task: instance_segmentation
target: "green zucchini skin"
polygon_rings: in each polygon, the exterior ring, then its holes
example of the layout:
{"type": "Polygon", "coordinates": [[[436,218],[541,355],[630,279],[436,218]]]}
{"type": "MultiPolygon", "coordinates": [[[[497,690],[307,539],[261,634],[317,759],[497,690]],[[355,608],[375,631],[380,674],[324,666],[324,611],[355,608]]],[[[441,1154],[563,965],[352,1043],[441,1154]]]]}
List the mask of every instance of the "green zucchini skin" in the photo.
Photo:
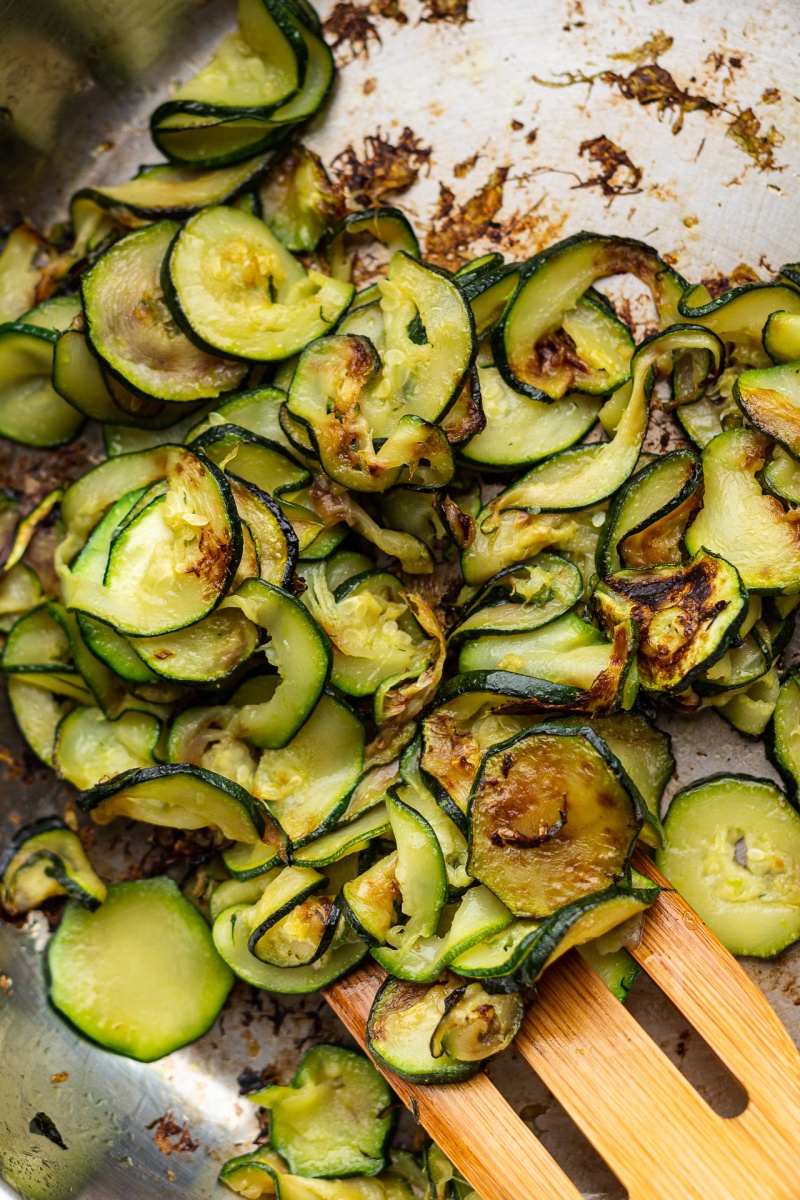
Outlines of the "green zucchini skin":
{"type": "Polygon", "coordinates": [[[664,821],[666,846],[656,854],[656,865],[732,954],[773,958],[800,937],[800,813],[771,781],[747,775],[719,774],[695,782],[675,795],[664,821]],[[753,873],[734,859],[738,838],[743,837],[749,854],[758,851],[757,868],[763,873],[763,862],[773,865],[768,874],[753,873]],[[713,854],[713,868],[709,870],[706,859],[713,854]]]}
{"type": "Polygon", "coordinates": [[[375,206],[347,214],[333,226],[323,239],[322,248],[332,274],[337,278],[348,279],[350,275],[350,265],[345,252],[345,237],[367,234],[385,246],[391,254],[401,249],[414,258],[419,259],[421,255],[418,239],[407,217],[400,209],[390,206],[375,206]]]}
{"type": "Polygon", "coordinates": [[[232,986],[233,975],[215,952],[206,921],[167,876],[110,885],[106,902],[93,914],[71,901],[46,953],[52,1004],[85,1036],[109,1050],[145,1062],[152,1062],[200,1037],[214,1024],[232,986]],[[142,1003],[142,987],[147,988],[147,1004],[142,1003]]]}
{"type": "MultiPolygon", "coordinates": [[[[100,806],[121,794],[129,795],[136,787],[146,792],[151,784],[161,781],[167,785],[163,790],[167,796],[174,795],[179,803],[185,787],[184,781],[193,779],[221,793],[242,810],[241,817],[244,827],[248,826],[253,844],[261,839],[266,829],[264,817],[256,800],[242,787],[230,780],[199,767],[183,764],[166,764],[154,767],[128,771],[91,789],[80,794],[77,799],[78,807],[84,812],[92,812],[96,821],[101,815],[100,806]]],[[[209,822],[201,820],[194,827],[201,827],[209,822]]]]}
{"type": "Polygon", "coordinates": [[[89,910],[97,910],[106,896],[106,887],[92,869],[79,838],[58,816],[39,818],[16,832],[0,856],[0,903],[8,911],[15,914],[27,911],[54,897],[67,895],[89,910]]]}
{"type": "MultiPolygon", "coordinates": [[[[439,1010],[423,1017],[410,1054],[398,1047],[387,1024],[387,1015],[396,1010],[400,996],[407,996],[405,1007],[412,1007],[421,990],[419,985],[402,981],[389,975],[378,990],[373,1001],[366,1028],[366,1044],[371,1057],[380,1064],[404,1078],[420,1084],[456,1083],[466,1081],[481,1069],[481,1061],[465,1062],[455,1060],[445,1053],[435,1060],[430,1054],[429,1043],[439,1019],[439,1010]]],[[[462,981],[456,976],[448,974],[446,983],[429,985],[428,994],[435,988],[441,988],[447,996],[462,986],[462,981]]]]}
{"type": "Polygon", "coordinates": [[[72,442],[84,425],[84,416],[65,400],[52,385],[51,378],[54,353],[59,334],[56,330],[45,328],[19,320],[0,325],[0,368],[3,374],[3,394],[0,400],[0,435],[16,443],[38,448],[54,448],[72,442]],[[33,377],[40,381],[35,393],[31,392],[29,384],[33,377]],[[24,358],[28,369],[14,368],[14,362],[24,358]],[[19,393],[14,390],[14,373],[18,376],[19,393]],[[34,362],[37,367],[32,371],[29,365],[34,362]]]}
{"type": "Polygon", "coordinates": [[[245,463],[234,458],[233,463],[239,470],[232,472],[248,484],[254,486],[271,497],[278,497],[287,492],[293,493],[309,486],[313,480],[310,471],[300,463],[279,443],[233,424],[227,424],[213,427],[200,434],[191,444],[192,448],[200,450],[213,461],[225,458],[230,450],[237,444],[243,447],[246,454],[248,446],[252,448],[252,469],[245,474],[245,463]],[[259,456],[264,462],[259,464],[259,456]]]}
{"type": "Polygon", "coordinates": [[[577,946],[578,952],[587,962],[620,1002],[626,1001],[635,981],[642,969],[627,951],[623,949],[608,953],[600,953],[593,942],[577,946]]]}
{"type": "Polygon", "coordinates": [[[798,742],[798,730],[800,726],[800,682],[796,673],[792,673],[783,681],[768,729],[765,745],[769,759],[781,776],[789,796],[796,803],[800,794],[800,746],[798,742]]]}

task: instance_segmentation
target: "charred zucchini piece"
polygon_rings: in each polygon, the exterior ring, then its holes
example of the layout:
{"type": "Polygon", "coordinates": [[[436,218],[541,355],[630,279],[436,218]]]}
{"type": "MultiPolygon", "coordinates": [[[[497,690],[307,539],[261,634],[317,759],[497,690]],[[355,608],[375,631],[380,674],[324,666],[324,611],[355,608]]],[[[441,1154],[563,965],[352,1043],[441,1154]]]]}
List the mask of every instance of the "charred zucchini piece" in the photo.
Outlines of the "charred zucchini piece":
{"type": "Polygon", "coordinates": [[[619,761],[591,728],[573,729],[553,725],[534,728],[491,748],[483,758],[469,798],[470,838],[469,873],[492,889],[515,915],[542,918],[586,894],[599,891],[623,874],[646,813],[645,803],[619,761]]]}
{"type": "MultiPolygon", "coordinates": [[[[733,388],[734,397],[747,418],[760,430],[782,446],[795,458],[800,457],[800,362],[792,362],[762,370],[752,370],[743,372],[736,381],[733,388]]],[[[800,313],[796,318],[800,323],[800,313]]]]}
{"type": "Polygon", "coordinates": [[[261,1200],[261,1197],[275,1195],[275,1183],[273,1174],[285,1174],[289,1171],[285,1163],[276,1152],[264,1146],[260,1146],[255,1151],[232,1158],[223,1165],[218,1180],[239,1195],[246,1197],[246,1200],[261,1200]]]}
{"type": "Polygon", "coordinates": [[[298,143],[270,164],[267,174],[258,185],[257,194],[261,218],[283,245],[292,252],[313,250],[332,222],[335,206],[335,197],[330,180],[318,155],[298,143]]]}
{"type": "Polygon", "coordinates": [[[774,311],[768,316],[762,335],[764,348],[775,363],[791,363],[800,359],[800,313],[793,313],[782,311],[774,311]]]}
{"type": "Polygon", "coordinates": [[[287,1163],[292,1173],[312,1178],[330,1178],[343,1175],[375,1176],[385,1168],[387,1144],[392,1134],[395,1118],[392,1092],[382,1076],[362,1053],[345,1047],[323,1043],[306,1050],[290,1086],[272,1085],[248,1096],[249,1100],[270,1110],[270,1143],[287,1163]]]}
{"type": "Polygon", "coordinates": [[[356,712],[332,693],[321,696],[313,712],[288,744],[283,749],[267,749],[261,752],[251,789],[286,833],[293,847],[299,848],[330,830],[342,815],[347,805],[350,791],[362,772],[366,734],[363,722],[356,712]]]}
{"type": "Polygon", "coordinates": [[[98,355],[105,370],[131,389],[163,401],[188,402],[214,397],[237,386],[246,375],[247,366],[205,353],[196,347],[178,330],[166,307],[161,278],[162,262],[180,226],[175,221],[162,221],[130,234],[117,242],[82,277],[81,285],[86,333],[91,349],[98,355]]]}
{"type": "Polygon", "coordinates": [[[513,1040],[521,1025],[525,1009],[517,992],[503,996],[492,996],[489,1003],[483,985],[478,982],[471,982],[447,996],[445,1010],[431,1036],[430,1047],[431,1056],[436,1060],[445,1054],[462,1062],[481,1061],[505,1049],[513,1040]]]}
{"type": "Polygon", "coordinates": [[[657,459],[633,475],[623,487],[610,505],[597,548],[597,571],[602,578],[624,567],[642,568],[680,561],[682,535],[686,524],[701,501],[699,487],[702,477],[700,461],[692,451],[675,451],[657,459]]]}
{"type": "Polygon", "coordinates": [[[406,216],[399,209],[385,206],[377,206],[347,214],[332,228],[325,238],[324,247],[329,267],[334,278],[349,280],[352,273],[353,257],[357,255],[359,246],[367,245],[371,242],[377,242],[386,248],[390,258],[399,250],[418,260],[420,256],[420,248],[415,234],[406,216]]]}
{"type": "Polygon", "coordinates": [[[80,810],[91,813],[97,824],[106,824],[120,816],[183,829],[195,829],[210,826],[220,829],[224,836],[250,844],[257,844],[265,833],[265,822],[260,808],[252,796],[237,784],[211,772],[188,764],[169,764],[138,770],[130,770],[81,794],[77,802],[80,810]]]}
{"type": "Polygon", "coordinates": [[[772,782],[747,776],[719,775],[695,782],[675,795],[665,819],[666,846],[655,856],[658,867],[726,947],[735,954],[772,958],[800,937],[800,816],[772,782]],[[744,842],[743,863],[736,848],[744,842]]]}
{"type": "Polygon", "coordinates": [[[737,570],[729,563],[702,550],[687,564],[616,572],[600,583],[593,596],[593,605],[602,625],[610,632],[623,620],[633,619],[639,631],[637,658],[640,682],[645,689],[655,692],[678,692],[691,685],[697,677],[718,661],[738,634],[747,611],[748,599],[737,570]]]}
{"type": "Polygon", "coordinates": [[[495,366],[487,365],[478,367],[481,404],[486,421],[484,429],[476,434],[460,452],[464,461],[476,467],[494,471],[513,471],[530,465],[571,446],[585,435],[595,423],[601,407],[601,400],[578,393],[570,393],[551,402],[533,399],[525,393],[513,391],[495,366]]]}
{"type": "MultiPolygon", "coordinates": [[[[426,988],[388,976],[377,992],[369,1016],[366,1033],[367,1049],[376,1061],[402,1077],[418,1083],[449,1083],[467,1080],[480,1069],[481,1059],[463,1061],[444,1050],[435,1059],[431,1053],[431,1039],[446,1011],[447,1001],[454,993],[463,994],[464,981],[448,971],[441,979],[426,988]]],[[[498,1020],[497,1041],[505,1040],[499,1027],[509,1018],[515,1035],[519,1024],[517,1005],[495,1008],[498,1020]]],[[[484,994],[483,1002],[493,1007],[493,998],[484,994]]],[[[475,1006],[482,1002],[476,996],[475,1006]]]]}
{"type": "Polygon", "coordinates": [[[731,430],[714,439],[703,452],[704,495],[703,506],[687,529],[684,540],[689,554],[695,554],[704,548],[734,564],[747,591],[772,593],[800,591],[800,544],[797,524],[774,497],[764,494],[756,476],[764,464],[769,444],[764,435],[753,430],[731,430]]]}
{"type": "Polygon", "coordinates": [[[570,949],[599,937],[641,913],[656,901],[661,890],[644,876],[630,870],[626,877],[599,891],[584,895],[562,906],[544,921],[527,919],[516,922],[501,933],[480,944],[457,959],[454,968],[465,975],[484,979],[489,992],[515,992],[536,982],[545,969],[570,949]]]}
{"type": "Polygon", "coordinates": [[[448,643],[451,648],[460,647],[465,641],[484,636],[530,632],[560,617],[578,601],[583,591],[583,579],[577,567],[564,558],[544,552],[519,567],[510,567],[500,572],[485,584],[469,604],[466,614],[450,633],[448,643]]]}
{"type": "Polygon", "coordinates": [[[393,851],[376,862],[343,886],[341,901],[342,912],[354,933],[371,947],[384,945],[391,930],[397,926],[400,915],[401,890],[396,875],[398,860],[397,852],[393,851]]]}
{"type": "Polygon", "coordinates": [[[312,270],[307,272],[260,219],[250,214],[228,207],[206,208],[174,232],[162,273],[165,298],[175,321],[196,346],[236,358],[272,361],[289,357],[311,341],[325,334],[338,319],[354,295],[352,286],[312,270]]]}
{"type": "Polygon", "coordinates": [[[651,288],[663,328],[677,319],[677,303],[686,288],[686,282],[664,262],[650,246],[632,240],[585,233],[581,233],[553,245],[524,264],[520,286],[493,333],[492,346],[497,365],[511,386],[539,400],[556,399],[570,389],[601,394],[620,386],[628,376],[633,346],[629,331],[601,303],[579,303],[596,280],[607,275],[631,271],[651,288]]]}
{"type": "Polygon", "coordinates": [[[71,441],[83,426],[83,415],[58,394],[51,380],[54,352],[59,335],[57,330],[31,322],[31,314],[26,314],[26,319],[0,325],[0,435],[26,445],[43,448],[55,447],[71,441]]]}
{"type": "Polygon", "coordinates": [[[568,613],[531,632],[479,636],[464,643],[457,662],[461,673],[484,671],[510,671],[578,689],[588,696],[603,693],[606,702],[598,701],[606,711],[620,706],[626,709],[632,707],[638,685],[638,675],[635,668],[637,639],[636,629],[626,615],[611,630],[611,641],[607,641],[597,628],[572,613],[568,613]]]}
{"type": "Polygon", "coordinates": [[[45,817],[25,826],[16,832],[0,857],[0,905],[14,916],[38,907],[51,898],[68,895],[88,909],[97,909],[107,896],[106,885],[98,878],[87,857],[79,837],[59,817],[45,817]]]}
{"type": "Polygon", "coordinates": [[[156,766],[155,755],[162,729],[161,722],[152,714],[130,711],[122,713],[116,720],[110,720],[96,707],[78,706],[62,719],[58,726],[55,745],[55,767],[58,773],[82,790],[92,788],[102,780],[117,776],[127,771],[156,766]]]}
{"type": "Polygon", "coordinates": [[[676,325],[642,342],[636,350],[630,363],[630,377],[607,403],[617,416],[614,422],[614,437],[609,441],[563,451],[532,468],[521,480],[504,491],[492,504],[496,514],[508,509],[536,510],[542,512],[580,508],[596,504],[613,494],[630,476],[636,467],[649,418],[649,400],[652,387],[652,369],[660,357],[667,351],[702,349],[710,352],[712,374],[718,370],[724,355],[723,343],[715,335],[700,327],[676,325]]]}
{"type": "Polygon", "coordinates": [[[110,885],[105,902],[92,914],[73,901],[68,905],[58,930],[49,944],[47,958],[50,981],[50,997],[54,1006],[88,1037],[111,1051],[149,1063],[197,1039],[211,1027],[221,1010],[234,979],[231,972],[216,953],[206,921],[167,876],[110,885]]]}
{"type": "Polygon", "coordinates": [[[354,937],[348,938],[339,945],[330,947],[310,965],[297,967],[275,967],[260,961],[248,949],[250,931],[248,923],[240,920],[241,914],[247,911],[246,905],[234,905],[220,912],[214,923],[213,930],[214,943],[219,953],[238,977],[254,987],[280,994],[308,994],[319,990],[342,975],[363,958],[367,951],[366,943],[354,937]]]}

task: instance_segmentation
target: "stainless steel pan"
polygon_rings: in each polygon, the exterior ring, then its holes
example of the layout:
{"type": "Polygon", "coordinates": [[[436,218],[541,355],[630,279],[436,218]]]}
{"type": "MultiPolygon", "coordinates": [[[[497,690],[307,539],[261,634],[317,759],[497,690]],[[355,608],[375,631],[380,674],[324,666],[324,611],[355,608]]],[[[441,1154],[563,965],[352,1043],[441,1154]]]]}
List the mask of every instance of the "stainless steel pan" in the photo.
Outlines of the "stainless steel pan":
{"type": "MultiPolygon", "coordinates": [[[[360,155],[364,136],[380,131],[394,145],[407,126],[432,153],[402,202],[421,229],[451,230],[462,205],[481,190],[497,168],[508,168],[500,206],[473,251],[497,248],[520,257],[583,227],[652,240],[691,279],[730,273],[744,262],[765,278],[782,263],[800,257],[798,217],[800,13],[794,0],[776,0],[758,8],[728,0],[470,0],[465,24],[426,20],[432,5],[402,0],[406,23],[374,16],[367,56],[355,56],[341,70],[332,104],[306,138],[328,164],[350,143],[360,155]],[[452,214],[436,221],[442,183],[455,192],[452,214]]],[[[85,1043],[48,1009],[38,946],[47,935],[46,922],[36,916],[23,928],[1,927],[0,931],[0,1195],[97,1200],[213,1195],[220,1162],[248,1148],[258,1125],[237,1081],[267,1071],[288,1076],[306,1041],[342,1035],[325,1005],[313,998],[279,1001],[241,986],[215,1029],[195,1045],[147,1067],[105,1053],[85,1043]],[[63,1151],[29,1128],[36,1111],[48,1112],[69,1148],[63,1151]]],[[[0,12],[0,220],[22,210],[44,225],[62,218],[72,189],[87,182],[119,182],[155,156],[147,134],[147,116],[175,79],[188,77],[234,20],[233,2],[176,0],[7,0],[0,12]]],[[[511,1052],[491,1067],[492,1077],[587,1195],[616,1200],[622,1189],[549,1094],[511,1052]]],[[[738,1112],[743,1094],[698,1037],[642,976],[628,1005],[719,1112],[738,1112]]],[[[4,707],[0,727],[0,839],[21,820],[62,809],[72,791],[30,760],[4,707]]],[[[729,768],[774,777],[759,744],[750,745],[714,715],[698,720],[668,719],[679,764],[673,789],[694,777],[729,768]]],[[[800,998],[797,949],[775,962],[745,964],[797,1038],[800,998]]],[[[175,867],[176,850],[119,823],[102,833],[104,857],[122,875],[145,854],[175,867]]],[[[0,451],[0,479],[34,487],[64,470],[59,455],[0,451]]],[[[633,318],[645,323],[649,315],[639,293],[627,293],[633,318]]],[[[85,443],[68,459],[74,470],[97,450],[85,443]]],[[[335,6],[320,0],[324,18],[335,6]]]]}

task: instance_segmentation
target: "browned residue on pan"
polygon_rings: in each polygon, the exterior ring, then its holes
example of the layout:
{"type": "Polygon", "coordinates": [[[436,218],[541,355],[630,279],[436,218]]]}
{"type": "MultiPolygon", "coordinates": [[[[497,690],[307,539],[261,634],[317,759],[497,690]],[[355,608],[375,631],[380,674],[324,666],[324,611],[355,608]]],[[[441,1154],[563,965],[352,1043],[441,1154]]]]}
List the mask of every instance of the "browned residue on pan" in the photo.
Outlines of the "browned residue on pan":
{"type": "Polygon", "coordinates": [[[353,211],[361,207],[384,203],[388,197],[408,189],[417,181],[421,167],[429,163],[432,151],[430,147],[425,147],[409,127],[404,127],[397,144],[393,144],[378,132],[365,138],[361,158],[351,143],[331,162],[331,172],[342,212],[353,211]]]}
{"type": "Polygon", "coordinates": [[[582,142],[578,151],[581,157],[585,155],[599,166],[598,173],[576,185],[577,188],[599,187],[604,195],[610,197],[635,194],[641,191],[642,170],[633,163],[626,151],[603,134],[593,139],[582,142]]]}
{"type": "Polygon", "coordinates": [[[468,249],[473,242],[500,228],[494,220],[503,203],[503,191],[510,167],[504,166],[495,169],[485,184],[480,188],[463,204],[457,206],[453,191],[444,184],[440,184],[439,204],[425,241],[425,259],[437,265],[450,268],[459,266],[469,258],[468,249]]]}
{"type": "Polygon", "coordinates": [[[359,57],[367,58],[371,42],[381,44],[381,37],[371,17],[385,17],[401,24],[407,23],[408,19],[398,0],[371,0],[367,3],[356,3],[351,0],[338,0],[322,27],[341,67],[359,57]]]}
{"type": "Polygon", "coordinates": [[[775,160],[775,148],[783,144],[785,137],[773,124],[763,133],[761,133],[761,121],[750,107],[739,112],[728,127],[727,134],[753,161],[762,170],[786,170],[786,164],[780,165],[775,160]]]}
{"type": "Polygon", "coordinates": [[[460,25],[464,24],[470,20],[468,13],[468,0],[423,0],[424,11],[422,21],[432,23],[443,22],[460,25]]]}
{"type": "Polygon", "coordinates": [[[175,1121],[173,1112],[169,1110],[164,1115],[148,1125],[147,1129],[155,1129],[153,1140],[161,1152],[166,1155],[177,1153],[193,1152],[198,1148],[200,1143],[191,1138],[187,1123],[182,1126],[175,1121]]]}

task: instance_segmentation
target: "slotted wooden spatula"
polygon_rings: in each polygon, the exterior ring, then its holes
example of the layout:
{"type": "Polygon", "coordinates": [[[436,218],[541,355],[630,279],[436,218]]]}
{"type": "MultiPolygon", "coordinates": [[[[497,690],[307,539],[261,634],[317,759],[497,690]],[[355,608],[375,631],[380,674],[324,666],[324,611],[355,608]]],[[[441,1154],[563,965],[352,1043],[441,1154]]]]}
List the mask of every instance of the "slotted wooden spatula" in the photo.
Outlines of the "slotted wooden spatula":
{"type": "MultiPolygon", "coordinates": [[[[665,891],[646,917],[642,939],[633,956],[685,1016],[748,1093],[748,1107],[736,1118],[717,1116],[576,952],[571,951],[546,972],[514,1044],[627,1188],[631,1200],[800,1200],[800,1056],[782,1023],[749,977],[675,892],[665,891]]],[[[416,1086],[383,1071],[396,1092],[485,1200],[580,1200],[580,1193],[484,1074],[460,1085],[416,1086]]],[[[366,965],[326,990],[327,999],[352,1034],[364,1045],[366,1022],[374,994],[385,976],[377,965],[366,965]]],[[[644,855],[637,854],[636,868],[667,888],[668,884],[644,855]]]]}

